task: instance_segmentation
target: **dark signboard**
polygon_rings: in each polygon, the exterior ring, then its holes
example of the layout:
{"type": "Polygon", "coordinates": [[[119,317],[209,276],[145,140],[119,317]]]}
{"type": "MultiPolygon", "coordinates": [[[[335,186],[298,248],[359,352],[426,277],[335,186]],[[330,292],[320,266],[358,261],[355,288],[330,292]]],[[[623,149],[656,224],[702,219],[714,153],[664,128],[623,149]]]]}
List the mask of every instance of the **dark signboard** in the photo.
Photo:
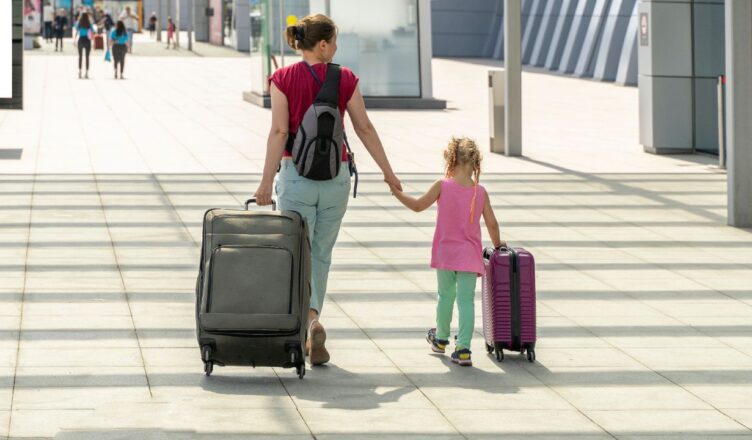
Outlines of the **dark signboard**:
{"type": "Polygon", "coordinates": [[[23,0],[0,0],[0,109],[22,109],[22,65],[23,19],[23,0]]]}

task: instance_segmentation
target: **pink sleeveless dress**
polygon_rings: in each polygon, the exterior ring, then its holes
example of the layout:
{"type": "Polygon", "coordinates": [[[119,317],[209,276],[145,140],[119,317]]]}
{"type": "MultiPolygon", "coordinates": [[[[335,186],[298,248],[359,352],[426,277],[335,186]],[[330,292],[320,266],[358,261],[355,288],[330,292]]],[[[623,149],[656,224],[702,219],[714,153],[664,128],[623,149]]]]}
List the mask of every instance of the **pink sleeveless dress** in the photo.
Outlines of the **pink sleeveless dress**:
{"type": "Polygon", "coordinates": [[[470,223],[470,214],[473,195],[473,187],[464,187],[450,178],[445,178],[441,184],[441,192],[437,202],[438,207],[436,227],[433,242],[431,268],[476,273],[481,277],[484,273],[484,265],[482,259],[482,244],[480,224],[480,220],[487,195],[484,186],[478,185],[473,218],[470,223]]]}

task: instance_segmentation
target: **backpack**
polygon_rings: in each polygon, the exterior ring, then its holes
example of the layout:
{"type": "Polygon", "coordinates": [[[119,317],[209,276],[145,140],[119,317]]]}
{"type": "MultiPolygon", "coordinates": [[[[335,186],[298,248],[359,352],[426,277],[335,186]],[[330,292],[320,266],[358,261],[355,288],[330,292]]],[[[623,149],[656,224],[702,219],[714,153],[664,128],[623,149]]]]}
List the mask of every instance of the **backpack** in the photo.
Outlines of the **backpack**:
{"type": "Polygon", "coordinates": [[[291,155],[298,174],[312,180],[322,181],[334,179],[338,175],[342,160],[342,149],[343,143],[347,149],[350,176],[355,176],[354,198],[357,194],[358,176],[354,161],[354,155],[351,150],[345,134],[343,120],[338,107],[339,103],[339,87],[341,74],[340,65],[328,63],[326,77],[323,83],[318,77],[311,66],[306,63],[312,75],[321,88],[313,103],[306,111],[296,132],[289,137],[286,148],[291,155]]]}

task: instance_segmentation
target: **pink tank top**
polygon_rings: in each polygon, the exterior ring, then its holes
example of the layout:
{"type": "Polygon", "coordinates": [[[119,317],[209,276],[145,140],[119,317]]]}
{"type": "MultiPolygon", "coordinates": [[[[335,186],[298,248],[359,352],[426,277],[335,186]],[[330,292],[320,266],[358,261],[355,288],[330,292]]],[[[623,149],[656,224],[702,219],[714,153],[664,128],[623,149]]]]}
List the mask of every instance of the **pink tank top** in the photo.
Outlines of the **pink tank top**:
{"type": "Polygon", "coordinates": [[[480,220],[485,203],[486,193],[484,186],[478,185],[472,224],[470,220],[471,205],[474,191],[472,187],[465,187],[459,184],[452,179],[448,178],[441,181],[441,191],[438,201],[437,219],[432,250],[431,268],[455,271],[474,272],[481,276],[484,272],[484,267],[482,259],[482,246],[480,220]]]}

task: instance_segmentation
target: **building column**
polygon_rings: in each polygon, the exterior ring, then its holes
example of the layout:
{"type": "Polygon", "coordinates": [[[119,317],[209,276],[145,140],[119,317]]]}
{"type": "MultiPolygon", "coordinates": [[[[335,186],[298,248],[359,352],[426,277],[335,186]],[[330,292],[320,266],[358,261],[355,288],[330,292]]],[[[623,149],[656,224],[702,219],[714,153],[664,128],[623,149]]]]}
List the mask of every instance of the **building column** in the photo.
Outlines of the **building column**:
{"type": "Polygon", "coordinates": [[[506,98],[504,115],[505,121],[505,155],[510,156],[522,156],[522,119],[521,62],[521,2],[517,0],[504,0],[504,48],[505,86],[506,98]]]}
{"type": "Polygon", "coordinates": [[[727,90],[726,111],[728,190],[728,224],[737,227],[752,227],[752,123],[752,51],[752,0],[726,0],[725,6],[726,36],[726,56],[727,90]]]}

